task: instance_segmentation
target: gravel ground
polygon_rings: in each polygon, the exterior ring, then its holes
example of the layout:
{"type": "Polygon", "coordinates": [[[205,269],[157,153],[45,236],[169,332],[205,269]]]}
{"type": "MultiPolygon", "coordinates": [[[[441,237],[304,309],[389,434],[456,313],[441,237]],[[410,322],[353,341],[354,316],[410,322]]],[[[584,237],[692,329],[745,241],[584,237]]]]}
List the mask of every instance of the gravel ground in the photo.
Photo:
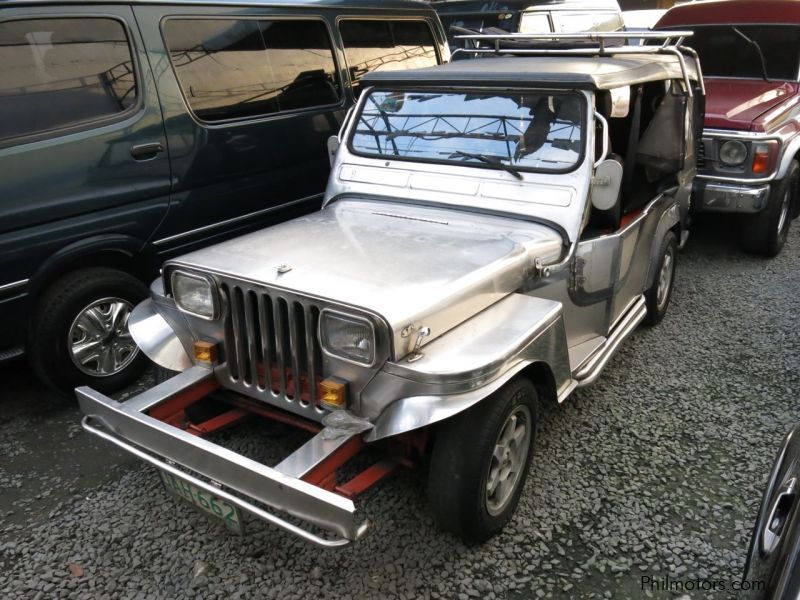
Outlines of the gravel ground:
{"type": "MultiPolygon", "coordinates": [[[[129,459],[77,429],[76,408],[46,408],[47,393],[36,386],[22,362],[2,367],[5,397],[0,405],[0,588],[3,598],[306,598],[421,597],[444,598],[613,598],[672,597],[681,595],[642,588],[641,577],[714,580],[729,583],[741,577],[750,530],[774,455],[783,434],[800,419],[800,349],[794,321],[800,312],[799,222],[782,256],[769,262],[740,254],[729,236],[727,224],[701,221],[680,260],[676,291],[668,318],[657,329],[639,329],[612,361],[598,383],[543,414],[532,472],[513,521],[502,534],[480,547],[469,547],[435,530],[424,500],[424,472],[402,471],[363,497],[367,513],[376,522],[373,532],[360,543],[340,551],[321,551],[263,524],[248,521],[248,536],[237,537],[166,495],[153,470],[129,459]]],[[[250,424],[223,435],[230,447],[275,460],[297,443],[296,434],[267,436],[261,428],[250,424]]]]}

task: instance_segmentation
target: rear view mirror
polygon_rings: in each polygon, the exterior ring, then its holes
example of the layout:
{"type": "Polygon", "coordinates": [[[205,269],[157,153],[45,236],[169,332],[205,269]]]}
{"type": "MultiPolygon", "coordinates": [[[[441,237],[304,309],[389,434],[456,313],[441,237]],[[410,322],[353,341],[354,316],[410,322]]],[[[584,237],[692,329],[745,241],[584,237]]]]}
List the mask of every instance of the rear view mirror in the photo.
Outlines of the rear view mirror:
{"type": "Polygon", "coordinates": [[[592,180],[590,196],[592,206],[597,209],[603,211],[609,210],[617,204],[619,197],[623,173],[623,167],[617,160],[607,159],[599,163],[595,169],[595,174],[592,180]]]}
{"type": "Polygon", "coordinates": [[[330,165],[332,166],[334,162],[340,143],[338,136],[333,135],[329,137],[327,141],[327,147],[329,158],[330,165]]]}

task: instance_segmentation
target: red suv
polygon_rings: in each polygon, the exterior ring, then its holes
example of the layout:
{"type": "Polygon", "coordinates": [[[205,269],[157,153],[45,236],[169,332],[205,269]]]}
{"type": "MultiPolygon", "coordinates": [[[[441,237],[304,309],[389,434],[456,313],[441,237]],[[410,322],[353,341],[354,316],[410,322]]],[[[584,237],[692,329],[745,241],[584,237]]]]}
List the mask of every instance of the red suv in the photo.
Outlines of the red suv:
{"type": "Polygon", "coordinates": [[[692,29],[695,35],[686,42],[699,52],[706,88],[706,113],[692,206],[696,212],[742,213],[742,241],[747,251],[768,256],[777,256],[785,243],[791,220],[800,213],[798,194],[800,137],[800,0],[718,0],[677,6],[666,12],[656,25],[656,29],[692,29]]]}

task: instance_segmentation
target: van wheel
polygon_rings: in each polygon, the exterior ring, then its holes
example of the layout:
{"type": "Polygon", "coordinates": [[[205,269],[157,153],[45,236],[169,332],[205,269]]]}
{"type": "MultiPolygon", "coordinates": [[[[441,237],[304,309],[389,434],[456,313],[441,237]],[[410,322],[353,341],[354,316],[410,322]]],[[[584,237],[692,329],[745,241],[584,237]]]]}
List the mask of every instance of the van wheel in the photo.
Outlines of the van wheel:
{"type": "Polygon", "coordinates": [[[787,239],[794,208],[798,202],[798,182],[800,178],[800,168],[797,161],[793,161],[785,177],[778,182],[771,184],[767,207],[757,213],[750,219],[745,218],[742,240],[743,246],[747,252],[768,257],[775,257],[780,253],[787,239]]]}
{"type": "Polygon", "coordinates": [[[530,381],[520,378],[508,384],[475,406],[444,422],[438,429],[431,457],[428,485],[429,503],[437,525],[467,541],[482,542],[496,534],[505,526],[515,510],[524,485],[532,458],[537,422],[537,391],[530,381]]]}
{"type": "Polygon", "coordinates": [[[645,300],[647,311],[644,321],[646,325],[654,326],[660,323],[666,314],[670,302],[673,289],[677,251],[677,239],[673,231],[668,231],[661,244],[654,282],[649,289],[645,291],[645,300]]]}
{"type": "Polygon", "coordinates": [[[148,296],[147,286],[131,275],[110,268],[92,268],[72,272],[56,281],[42,296],[30,328],[28,354],[31,366],[40,379],[56,390],[71,396],[74,387],[87,385],[102,392],[109,392],[134,382],[147,364],[147,359],[139,350],[128,331],[127,322],[132,308],[148,296]]]}

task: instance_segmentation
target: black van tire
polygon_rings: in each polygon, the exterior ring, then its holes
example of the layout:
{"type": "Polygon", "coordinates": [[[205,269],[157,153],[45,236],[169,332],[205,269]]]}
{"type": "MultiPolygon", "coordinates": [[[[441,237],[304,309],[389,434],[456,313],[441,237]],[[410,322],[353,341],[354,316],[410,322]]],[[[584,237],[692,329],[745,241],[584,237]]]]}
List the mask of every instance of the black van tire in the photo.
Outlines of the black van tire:
{"type": "Polygon", "coordinates": [[[767,206],[751,217],[744,217],[743,221],[742,242],[744,249],[749,253],[769,257],[775,257],[780,253],[786,241],[794,211],[798,201],[798,183],[800,179],[800,167],[795,159],[791,164],[784,178],[771,184],[767,206]]]}
{"type": "Polygon", "coordinates": [[[647,311],[644,321],[645,325],[654,326],[660,323],[666,314],[669,306],[674,286],[678,244],[676,235],[672,231],[668,231],[662,241],[659,251],[653,284],[644,292],[647,311]],[[666,288],[661,292],[661,287],[666,288]],[[664,282],[661,277],[666,278],[664,282]]]}
{"type": "MultiPolygon", "coordinates": [[[[94,303],[106,299],[113,299],[126,309],[131,309],[148,296],[148,289],[141,281],[126,273],[111,268],[88,268],[71,272],[57,280],[44,292],[39,301],[30,328],[27,352],[30,364],[36,375],[51,388],[72,397],[74,388],[81,385],[86,385],[105,393],[113,391],[131,383],[140,375],[148,363],[146,356],[136,348],[133,353],[122,354],[124,367],[107,375],[95,376],[80,370],[72,360],[70,335],[73,325],[80,314],[94,303]]],[[[120,322],[115,329],[109,332],[109,344],[119,339],[120,343],[128,344],[127,327],[120,322]],[[117,330],[122,332],[122,337],[118,338],[117,330]]],[[[99,305],[100,312],[111,305],[99,305]]]]}
{"type": "Polygon", "coordinates": [[[154,383],[157,385],[166,381],[179,374],[181,372],[171,370],[156,364],[155,366],[154,379],[154,383]]]}
{"type": "Polygon", "coordinates": [[[469,542],[482,542],[498,533],[512,517],[523,489],[532,458],[536,435],[538,398],[535,386],[524,377],[513,381],[476,405],[444,422],[437,430],[431,457],[428,481],[428,500],[437,526],[469,542]],[[487,492],[495,451],[501,441],[500,437],[512,416],[519,418],[513,423],[524,423],[527,418],[527,441],[520,442],[526,455],[516,463],[521,467],[506,500],[491,509],[487,492]]]}

